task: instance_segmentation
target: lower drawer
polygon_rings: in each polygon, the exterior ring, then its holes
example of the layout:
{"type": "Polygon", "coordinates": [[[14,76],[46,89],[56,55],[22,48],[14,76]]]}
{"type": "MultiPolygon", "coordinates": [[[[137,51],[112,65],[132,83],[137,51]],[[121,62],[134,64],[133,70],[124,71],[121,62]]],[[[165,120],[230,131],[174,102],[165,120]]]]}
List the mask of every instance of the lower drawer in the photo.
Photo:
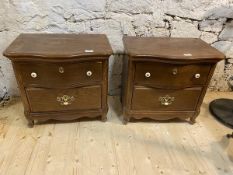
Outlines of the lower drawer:
{"type": "Polygon", "coordinates": [[[76,110],[84,110],[97,109],[101,108],[101,86],[90,86],[88,87],[77,88],[69,89],[54,89],[32,88],[27,88],[26,91],[27,97],[29,101],[31,112],[38,112],[55,111],[76,110]]]}
{"type": "Polygon", "coordinates": [[[197,103],[201,93],[201,87],[195,88],[190,88],[179,90],[165,90],[152,88],[148,88],[141,86],[135,86],[133,94],[132,102],[132,106],[130,107],[134,110],[147,111],[194,111],[196,108],[197,103]]]}

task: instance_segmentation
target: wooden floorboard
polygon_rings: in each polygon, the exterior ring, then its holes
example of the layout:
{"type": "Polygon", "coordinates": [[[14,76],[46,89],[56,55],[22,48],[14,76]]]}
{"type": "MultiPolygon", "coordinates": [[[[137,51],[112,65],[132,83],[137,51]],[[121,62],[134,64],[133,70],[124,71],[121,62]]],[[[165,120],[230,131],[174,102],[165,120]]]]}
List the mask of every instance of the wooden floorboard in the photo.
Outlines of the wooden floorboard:
{"type": "Polygon", "coordinates": [[[133,121],[126,125],[122,124],[121,106],[119,101],[119,97],[109,97],[109,104],[108,121],[104,123],[97,120],[79,120],[71,122],[52,122],[35,125],[34,128],[28,128],[26,119],[24,117],[22,104],[19,99],[12,100],[9,106],[0,109],[0,175],[49,175],[53,174],[60,175],[151,175],[159,174],[176,175],[195,175],[199,174],[214,175],[233,175],[233,139],[227,139],[225,135],[233,131],[218,123],[210,114],[208,110],[208,105],[211,100],[218,98],[233,98],[233,93],[229,92],[208,92],[201,107],[201,112],[195,125],[190,125],[188,122],[176,120],[165,122],[146,120],[133,121]]]}

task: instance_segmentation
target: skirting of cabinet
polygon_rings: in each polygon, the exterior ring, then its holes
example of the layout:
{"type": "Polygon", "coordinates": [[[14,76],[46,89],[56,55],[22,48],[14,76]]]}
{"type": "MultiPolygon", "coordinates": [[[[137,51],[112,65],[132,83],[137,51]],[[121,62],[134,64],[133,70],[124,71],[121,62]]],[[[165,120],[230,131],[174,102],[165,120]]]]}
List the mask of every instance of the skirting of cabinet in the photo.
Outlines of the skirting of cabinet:
{"type": "Polygon", "coordinates": [[[67,111],[52,112],[34,113],[30,113],[26,114],[28,119],[31,120],[36,120],[42,122],[44,122],[48,120],[62,120],[66,121],[73,120],[81,118],[95,118],[100,117],[102,121],[106,121],[106,120],[108,109],[99,109],[95,110],[88,110],[88,112],[84,110],[82,111],[71,111],[73,110],[67,111]]]}
{"type": "Polygon", "coordinates": [[[184,120],[185,119],[190,119],[190,123],[194,124],[193,123],[192,118],[197,116],[200,113],[196,111],[156,111],[150,112],[146,111],[142,111],[128,110],[124,109],[123,112],[123,114],[124,118],[123,118],[125,125],[129,120],[134,118],[135,119],[140,119],[147,118],[156,120],[160,120],[163,121],[172,119],[177,118],[184,120]]]}

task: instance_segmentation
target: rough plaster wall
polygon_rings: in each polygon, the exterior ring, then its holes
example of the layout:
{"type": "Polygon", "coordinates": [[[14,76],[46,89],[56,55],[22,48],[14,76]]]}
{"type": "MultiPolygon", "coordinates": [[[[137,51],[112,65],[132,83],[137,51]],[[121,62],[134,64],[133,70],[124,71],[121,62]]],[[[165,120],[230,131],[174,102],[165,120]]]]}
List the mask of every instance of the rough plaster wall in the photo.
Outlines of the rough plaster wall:
{"type": "MultiPolygon", "coordinates": [[[[179,37],[199,37],[226,54],[228,59],[219,63],[211,82],[210,87],[211,90],[219,90],[224,91],[229,90],[227,81],[233,72],[233,0],[138,0],[68,0],[70,1],[58,0],[0,0],[0,52],[2,52],[13,39],[20,33],[32,32],[71,33],[106,33],[114,50],[115,55],[110,58],[110,77],[110,94],[120,94],[121,77],[123,50],[122,37],[125,33],[127,35],[148,36],[179,37]]],[[[18,95],[17,87],[10,62],[2,56],[0,56],[0,98],[7,98],[12,95],[18,95]]]]}

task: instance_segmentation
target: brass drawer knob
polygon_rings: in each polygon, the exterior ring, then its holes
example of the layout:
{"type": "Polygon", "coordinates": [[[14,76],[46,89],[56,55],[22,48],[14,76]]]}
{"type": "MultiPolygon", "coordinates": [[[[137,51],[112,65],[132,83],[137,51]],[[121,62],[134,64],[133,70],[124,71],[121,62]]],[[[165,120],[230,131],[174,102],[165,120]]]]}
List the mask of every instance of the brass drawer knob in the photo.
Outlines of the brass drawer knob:
{"type": "Polygon", "coordinates": [[[86,74],[88,77],[92,76],[93,72],[92,74],[92,71],[87,71],[86,74]]]}
{"type": "Polygon", "coordinates": [[[171,97],[168,95],[160,97],[159,96],[159,100],[161,104],[162,105],[167,106],[172,104],[172,103],[175,99],[175,97],[171,97]]]}
{"type": "Polygon", "coordinates": [[[150,72],[146,72],[145,75],[146,79],[147,78],[151,77],[151,73],[150,72]]]}
{"type": "Polygon", "coordinates": [[[31,76],[32,78],[36,78],[37,77],[37,73],[33,72],[32,71],[31,76]]]}
{"type": "Polygon", "coordinates": [[[196,75],[195,73],[195,78],[198,79],[200,78],[200,74],[198,72],[196,75]]]}
{"type": "Polygon", "coordinates": [[[59,71],[60,73],[64,73],[64,68],[63,67],[59,67],[59,71]]]}
{"type": "Polygon", "coordinates": [[[73,96],[64,95],[60,97],[57,97],[57,101],[61,103],[59,104],[66,106],[71,104],[75,99],[73,96]]]}

